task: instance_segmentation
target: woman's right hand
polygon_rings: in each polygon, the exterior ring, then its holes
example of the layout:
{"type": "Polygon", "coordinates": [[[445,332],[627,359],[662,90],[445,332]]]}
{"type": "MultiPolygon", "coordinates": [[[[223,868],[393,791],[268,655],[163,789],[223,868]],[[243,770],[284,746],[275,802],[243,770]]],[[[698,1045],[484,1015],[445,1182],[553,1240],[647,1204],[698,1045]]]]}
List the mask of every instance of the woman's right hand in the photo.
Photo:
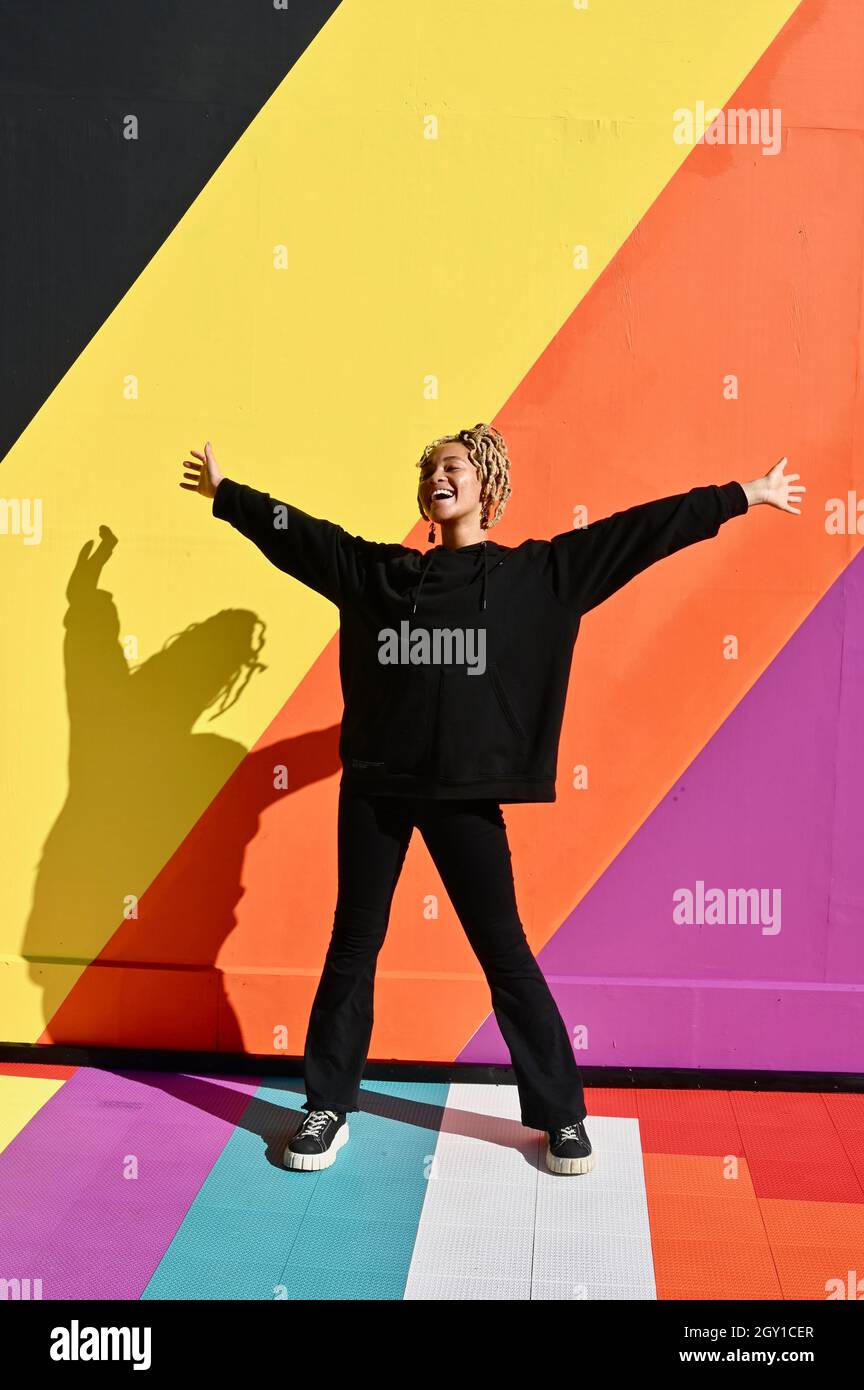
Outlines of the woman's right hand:
{"type": "Polygon", "coordinates": [[[209,440],[205,445],[203,454],[194,450],[189,451],[200,462],[195,463],[189,460],[184,461],[185,476],[189,481],[180,483],[181,488],[196,492],[205,497],[211,499],[215,497],[216,491],[223,477],[216,462],[209,440]]]}

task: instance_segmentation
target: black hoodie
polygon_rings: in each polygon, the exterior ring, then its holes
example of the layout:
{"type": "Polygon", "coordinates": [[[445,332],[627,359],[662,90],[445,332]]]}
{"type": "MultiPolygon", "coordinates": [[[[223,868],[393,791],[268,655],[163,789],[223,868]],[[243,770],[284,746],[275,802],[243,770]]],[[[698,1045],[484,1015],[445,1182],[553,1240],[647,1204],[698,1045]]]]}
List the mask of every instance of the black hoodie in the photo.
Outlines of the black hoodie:
{"type": "Polygon", "coordinates": [[[373,793],[434,798],[492,798],[498,802],[554,801],[558,748],[573,652],[581,617],[653,563],[697,541],[716,536],[723,522],[748,510],[747,496],[739,482],[695,487],[686,492],[646,502],[544,540],[529,539],[512,548],[487,540],[453,550],[439,545],[425,553],[396,543],[372,542],[226,477],[218,486],[211,511],[253,541],[274,565],[331,600],[340,610],[340,671],[344,708],[339,748],[343,785],[373,793]]]}

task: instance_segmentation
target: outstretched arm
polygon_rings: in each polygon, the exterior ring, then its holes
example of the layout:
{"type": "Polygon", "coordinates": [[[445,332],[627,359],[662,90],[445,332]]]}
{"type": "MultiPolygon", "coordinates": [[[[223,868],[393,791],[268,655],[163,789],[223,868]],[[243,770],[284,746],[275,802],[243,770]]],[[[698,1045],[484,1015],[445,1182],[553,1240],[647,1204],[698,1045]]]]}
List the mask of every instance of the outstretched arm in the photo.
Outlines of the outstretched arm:
{"type": "Polygon", "coordinates": [[[751,505],[766,503],[799,515],[800,494],[807,489],[791,482],[798,474],[783,476],[786,459],[782,459],[763,477],[744,484],[733,480],[723,485],[696,486],[685,492],[643,503],[553,537],[549,543],[549,577],[556,595],[579,615],[591,610],[652,564],[693,543],[716,536],[723,523],[747,511],[751,505]]]}
{"type": "Polygon", "coordinates": [[[185,462],[187,482],[179,484],[212,500],[212,515],[227,521],[256,545],[272,564],[339,605],[362,587],[365,571],[365,557],[370,543],[328,520],[311,516],[299,508],[223,475],[216,464],[209,441],[203,454],[191,450],[198,463],[185,462]]]}
{"type": "Polygon", "coordinates": [[[119,638],[120,620],[111,593],[98,587],[101,574],[117,543],[117,538],[107,525],[99,525],[100,542],[94,551],[92,539],[81,547],[66,588],[68,607],[64,615],[64,660],[68,709],[73,739],[80,743],[84,733],[99,737],[92,711],[101,711],[102,719],[111,717],[112,704],[125,690],[130,677],[129,667],[119,638]]]}

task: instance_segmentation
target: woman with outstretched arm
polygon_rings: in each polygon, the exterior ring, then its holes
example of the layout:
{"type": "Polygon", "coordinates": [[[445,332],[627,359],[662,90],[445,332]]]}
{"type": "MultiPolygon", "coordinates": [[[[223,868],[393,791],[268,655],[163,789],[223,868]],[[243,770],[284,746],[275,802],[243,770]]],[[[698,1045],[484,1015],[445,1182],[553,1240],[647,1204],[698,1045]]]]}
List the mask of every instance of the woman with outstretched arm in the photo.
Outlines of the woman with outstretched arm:
{"type": "Polygon", "coordinates": [[[547,1132],[546,1163],[557,1174],[587,1173],[594,1165],[582,1081],[566,1026],[524,933],[518,911],[502,803],[554,802],[558,747],[572,659],[581,617],[652,564],[693,543],[715,537],[723,524],[762,503],[799,516],[802,487],[782,459],[764,476],[747,483],[710,484],[642,503],[546,539],[529,539],[509,548],[487,538],[511,495],[508,447],[496,428],[483,423],[428,443],[419,459],[418,512],[430,522],[428,550],[371,541],[220,473],[210,442],[185,463],[183,487],[212,500],[212,512],[251,540],[273,565],[331,600],[340,611],[340,673],[344,703],[339,749],[342,766],[337,816],[338,888],[331,937],[310,1015],[304,1051],[305,1120],[284,1151],[285,1166],[305,1172],[328,1167],[349,1137],[347,1114],[359,1109],[359,1090],[372,1030],[374,977],[394,892],[413,831],[418,827],[489,985],[492,1007],[512,1060],[523,1125],[547,1132]]]}

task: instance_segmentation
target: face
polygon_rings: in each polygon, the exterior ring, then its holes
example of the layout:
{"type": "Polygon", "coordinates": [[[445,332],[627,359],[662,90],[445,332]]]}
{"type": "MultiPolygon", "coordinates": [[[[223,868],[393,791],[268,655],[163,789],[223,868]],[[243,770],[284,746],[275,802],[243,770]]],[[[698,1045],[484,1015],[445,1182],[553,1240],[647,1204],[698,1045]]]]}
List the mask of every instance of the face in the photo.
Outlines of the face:
{"type": "Polygon", "coordinates": [[[428,517],[439,524],[476,514],[479,520],[481,486],[477,471],[470,459],[466,446],[459,442],[442,444],[434,451],[420,472],[419,497],[428,517]]]}

